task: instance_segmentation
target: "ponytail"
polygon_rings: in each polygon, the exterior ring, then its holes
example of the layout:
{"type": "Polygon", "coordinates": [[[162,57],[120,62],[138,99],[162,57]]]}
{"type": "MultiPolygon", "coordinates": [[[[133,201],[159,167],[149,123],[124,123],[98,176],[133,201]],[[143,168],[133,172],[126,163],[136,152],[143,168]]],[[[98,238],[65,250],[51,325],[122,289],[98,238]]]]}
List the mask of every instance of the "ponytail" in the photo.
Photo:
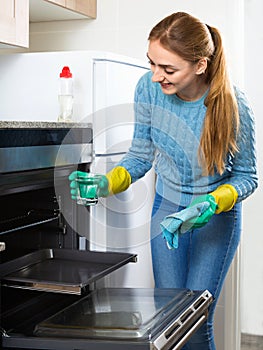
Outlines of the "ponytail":
{"type": "Polygon", "coordinates": [[[208,27],[210,31],[214,44],[215,50],[210,60],[207,71],[207,81],[210,86],[209,92],[206,98],[205,103],[207,110],[200,145],[199,156],[205,173],[213,175],[216,169],[221,175],[224,172],[226,159],[228,153],[233,154],[238,151],[236,140],[239,127],[239,116],[237,103],[233,89],[228,78],[225,55],[220,34],[216,28],[208,27]]]}

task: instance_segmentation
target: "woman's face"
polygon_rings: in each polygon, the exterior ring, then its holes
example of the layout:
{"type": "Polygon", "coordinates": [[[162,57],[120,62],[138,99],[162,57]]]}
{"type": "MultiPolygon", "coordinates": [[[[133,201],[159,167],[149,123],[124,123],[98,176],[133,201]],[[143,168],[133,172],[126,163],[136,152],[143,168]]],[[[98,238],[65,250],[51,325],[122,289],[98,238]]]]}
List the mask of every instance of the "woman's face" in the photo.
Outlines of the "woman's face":
{"type": "Polygon", "coordinates": [[[159,39],[154,41],[150,41],[147,54],[151,66],[152,74],[152,81],[160,84],[163,93],[169,95],[176,94],[181,98],[187,100],[193,100],[198,98],[202,96],[204,91],[203,91],[202,87],[204,83],[200,77],[206,68],[200,62],[196,63],[192,63],[185,60],[176,54],[165,49],[159,42],[159,39]],[[200,89],[202,91],[200,96],[200,89]]]}

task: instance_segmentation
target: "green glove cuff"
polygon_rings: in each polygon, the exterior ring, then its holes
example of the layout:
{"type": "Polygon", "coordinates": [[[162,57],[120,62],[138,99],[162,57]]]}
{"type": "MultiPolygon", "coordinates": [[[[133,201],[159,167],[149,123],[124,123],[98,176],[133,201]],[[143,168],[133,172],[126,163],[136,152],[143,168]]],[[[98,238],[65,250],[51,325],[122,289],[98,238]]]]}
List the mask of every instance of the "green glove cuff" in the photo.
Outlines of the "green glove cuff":
{"type": "Polygon", "coordinates": [[[109,185],[108,189],[110,194],[116,194],[124,191],[130,186],[131,182],[131,177],[129,173],[124,167],[118,166],[114,168],[111,171],[105,175],[108,181],[109,185]]]}
{"type": "Polygon", "coordinates": [[[238,197],[238,194],[236,190],[233,185],[228,184],[224,184],[224,185],[219,186],[216,190],[210,193],[214,198],[217,204],[217,207],[216,214],[218,214],[222,212],[230,211],[232,209],[236,202],[238,197]]]}
{"type": "Polygon", "coordinates": [[[189,220],[190,221],[188,222],[192,224],[192,228],[200,228],[207,224],[211,218],[215,213],[217,208],[217,204],[215,201],[214,197],[209,194],[205,194],[207,195],[203,195],[199,196],[193,200],[189,207],[191,207],[199,203],[205,202],[209,202],[210,206],[199,216],[196,218],[189,220]]]}

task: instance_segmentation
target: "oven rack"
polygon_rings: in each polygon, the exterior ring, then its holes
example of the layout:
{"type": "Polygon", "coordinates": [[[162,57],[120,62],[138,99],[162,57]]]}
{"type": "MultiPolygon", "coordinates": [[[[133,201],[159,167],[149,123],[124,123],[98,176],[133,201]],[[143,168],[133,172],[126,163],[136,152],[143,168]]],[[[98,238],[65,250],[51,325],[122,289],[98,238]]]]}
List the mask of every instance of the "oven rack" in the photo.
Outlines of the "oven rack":
{"type": "Polygon", "coordinates": [[[24,214],[20,216],[15,217],[6,219],[1,221],[0,222],[1,229],[0,234],[1,235],[14,232],[35,226],[41,225],[46,223],[54,221],[59,219],[59,212],[51,211],[47,211],[35,210],[33,209],[28,211],[24,214]]]}

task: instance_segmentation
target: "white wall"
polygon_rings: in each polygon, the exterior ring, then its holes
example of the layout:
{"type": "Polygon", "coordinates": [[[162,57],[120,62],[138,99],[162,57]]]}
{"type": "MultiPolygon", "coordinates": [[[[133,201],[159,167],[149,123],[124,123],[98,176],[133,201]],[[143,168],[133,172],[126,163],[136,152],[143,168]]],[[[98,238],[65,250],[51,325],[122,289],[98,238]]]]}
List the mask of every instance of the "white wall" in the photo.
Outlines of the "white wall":
{"type": "Polygon", "coordinates": [[[262,86],[263,76],[262,64],[263,50],[263,39],[261,23],[262,22],[263,6],[262,0],[251,0],[245,2],[245,89],[253,108],[256,119],[256,130],[258,157],[259,183],[259,188],[253,196],[244,202],[244,209],[245,213],[243,227],[242,257],[241,294],[241,318],[242,332],[257,335],[263,335],[263,301],[262,297],[263,293],[263,247],[262,210],[263,188],[262,184],[263,168],[263,144],[262,133],[263,129],[262,106],[262,100],[263,90],[262,86]]]}
{"type": "MultiPolygon", "coordinates": [[[[147,47],[147,37],[150,30],[155,24],[165,16],[177,11],[186,11],[200,18],[206,23],[219,27],[225,37],[225,43],[232,56],[236,57],[236,51],[239,50],[238,40],[236,40],[236,34],[238,34],[238,27],[232,25],[234,21],[236,23],[239,16],[238,9],[239,5],[242,0],[235,0],[231,2],[224,0],[218,2],[214,0],[214,4],[208,0],[201,0],[197,1],[193,0],[184,1],[180,0],[164,0],[160,2],[156,0],[98,0],[98,14],[96,20],[83,20],[34,23],[30,23],[30,47],[28,50],[16,49],[11,50],[14,52],[28,51],[32,52],[37,51],[85,50],[98,50],[109,51],[141,59],[145,59],[147,47]],[[235,9],[235,17],[229,16],[235,9]]],[[[8,50],[1,49],[3,53],[8,50]]]]}
{"type": "MultiPolygon", "coordinates": [[[[251,97],[256,114],[259,128],[261,123],[259,106],[261,86],[254,86],[256,80],[262,73],[260,64],[262,49],[262,34],[255,27],[261,20],[262,8],[262,0],[220,0],[190,0],[186,1],[178,0],[98,0],[98,16],[96,20],[87,20],[41,23],[30,24],[30,50],[13,49],[12,52],[27,51],[94,50],[109,51],[128,56],[146,60],[147,42],[148,33],[154,24],[168,14],[178,11],[186,11],[200,18],[206,23],[218,27],[223,35],[230,64],[231,71],[234,81],[243,87],[244,83],[244,19],[243,4],[246,3],[246,10],[251,11],[253,5],[260,7],[253,12],[245,15],[250,22],[247,26],[246,44],[251,50],[247,51],[246,60],[246,86],[251,97]],[[256,34],[253,40],[251,33],[256,34]],[[254,21],[254,16],[259,17],[254,21]]],[[[263,327],[262,318],[263,312],[261,295],[263,290],[263,262],[261,255],[263,235],[260,231],[260,199],[263,194],[259,191],[248,200],[245,206],[242,258],[244,262],[242,266],[242,331],[254,334],[263,334],[263,327]],[[262,304],[258,308],[258,302],[262,304]]]]}

